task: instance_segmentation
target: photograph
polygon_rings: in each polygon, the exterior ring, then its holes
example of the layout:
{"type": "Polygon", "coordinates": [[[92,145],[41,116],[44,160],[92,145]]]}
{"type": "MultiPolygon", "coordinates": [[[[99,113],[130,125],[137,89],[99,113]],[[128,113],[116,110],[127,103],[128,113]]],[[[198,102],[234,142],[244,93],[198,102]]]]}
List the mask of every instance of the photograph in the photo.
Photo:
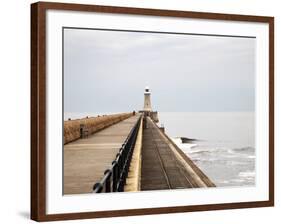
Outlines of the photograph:
{"type": "Polygon", "coordinates": [[[274,206],[274,17],[266,16],[202,12],[83,4],[38,2],[31,5],[31,192],[31,216],[33,220],[46,221],[146,215],[274,206]]]}
{"type": "Polygon", "coordinates": [[[70,27],[62,27],[63,110],[63,137],[62,141],[63,167],[63,195],[150,191],[181,190],[179,189],[201,190],[198,188],[227,188],[254,187],[256,183],[256,130],[255,126],[256,112],[256,36],[248,36],[190,33],[186,32],[182,33],[158,31],[70,27]]]}

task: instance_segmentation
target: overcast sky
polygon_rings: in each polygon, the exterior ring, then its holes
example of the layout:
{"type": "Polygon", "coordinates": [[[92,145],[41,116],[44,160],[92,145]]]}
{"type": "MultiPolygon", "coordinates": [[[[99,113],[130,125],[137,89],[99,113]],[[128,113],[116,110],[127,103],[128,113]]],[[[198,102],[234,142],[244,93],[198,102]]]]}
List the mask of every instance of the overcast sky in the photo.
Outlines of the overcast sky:
{"type": "Polygon", "coordinates": [[[143,94],[145,86],[150,86],[152,94],[152,106],[154,110],[179,112],[192,111],[254,111],[255,83],[255,38],[222,37],[189,35],[110,31],[71,29],[64,29],[64,112],[116,112],[138,110],[143,109],[143,94]]]}

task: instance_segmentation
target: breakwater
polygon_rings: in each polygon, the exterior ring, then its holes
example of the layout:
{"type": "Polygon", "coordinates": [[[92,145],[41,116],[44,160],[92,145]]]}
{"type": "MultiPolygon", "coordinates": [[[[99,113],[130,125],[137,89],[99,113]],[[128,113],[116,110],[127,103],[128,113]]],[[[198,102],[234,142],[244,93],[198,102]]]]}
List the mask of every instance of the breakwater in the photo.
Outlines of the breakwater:
{"type": "Polygon", "coordinates": [[[88,117],[80,119],[70,120],[64,121],[64,144],[74,141],[82,137],[82,138],[92,134],[112,125],[117,123],[130,117],[135,113],[131,112],[133,113],[122,113],[109,115],[105,115],[94,117],[88,117]]]}
{"type": "Polygon", "coordinates": [[[65,126],[69,132],[68,144],[64,144],[64,194],[75,194],[95,192],[95,193],[106,192],[138,191],[153,190],[177,189],[205,187],[215,187],[215,184],[195,165],[191,159],[181,151],[165,133],[163,128],[159,128],[154,120],[145,113],[126,113],[119,114],[65,121],[65,126]],[[83,136],[83,131],[87,133],[87,137],[83,136]]]}

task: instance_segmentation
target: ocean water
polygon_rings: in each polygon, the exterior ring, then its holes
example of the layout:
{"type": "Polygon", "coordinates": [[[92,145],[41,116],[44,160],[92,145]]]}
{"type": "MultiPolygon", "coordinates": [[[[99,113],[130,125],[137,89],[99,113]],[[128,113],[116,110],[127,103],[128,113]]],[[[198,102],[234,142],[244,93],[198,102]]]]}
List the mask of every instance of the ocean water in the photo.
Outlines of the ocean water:
{"type": "Polygon", "coordinates": [[[254,112],[167,112],[159,112],[159,125],[164,125],[165,131],[172,139],[201,169],[218,187],[235,186],[255,186],[255,121],[254,112]],[[184,137],[196,140],[183,144],[179,137],[184,137]]]}

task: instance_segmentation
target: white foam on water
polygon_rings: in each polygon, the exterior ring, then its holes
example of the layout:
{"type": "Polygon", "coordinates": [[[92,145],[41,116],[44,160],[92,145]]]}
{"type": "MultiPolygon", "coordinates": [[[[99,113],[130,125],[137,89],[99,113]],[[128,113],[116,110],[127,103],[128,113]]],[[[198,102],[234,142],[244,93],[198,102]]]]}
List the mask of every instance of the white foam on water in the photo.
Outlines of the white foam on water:
{"type": "Polygon", "coordinates": [[[254,178],[255,176],[255,172],[251,171],[247,171],[245,172],[241,172],[237,175],[240,177],[247,178],[254,178]]]}
{"type": "Polygon", "coordinates": [[[178,137],[174,137],[176,138],[171,138],[171,139],[181,150],[186,151],[184,150],[189,150],[197,146],[197,144],[189,143],[182,143],[182,139],[178,137]]]}

